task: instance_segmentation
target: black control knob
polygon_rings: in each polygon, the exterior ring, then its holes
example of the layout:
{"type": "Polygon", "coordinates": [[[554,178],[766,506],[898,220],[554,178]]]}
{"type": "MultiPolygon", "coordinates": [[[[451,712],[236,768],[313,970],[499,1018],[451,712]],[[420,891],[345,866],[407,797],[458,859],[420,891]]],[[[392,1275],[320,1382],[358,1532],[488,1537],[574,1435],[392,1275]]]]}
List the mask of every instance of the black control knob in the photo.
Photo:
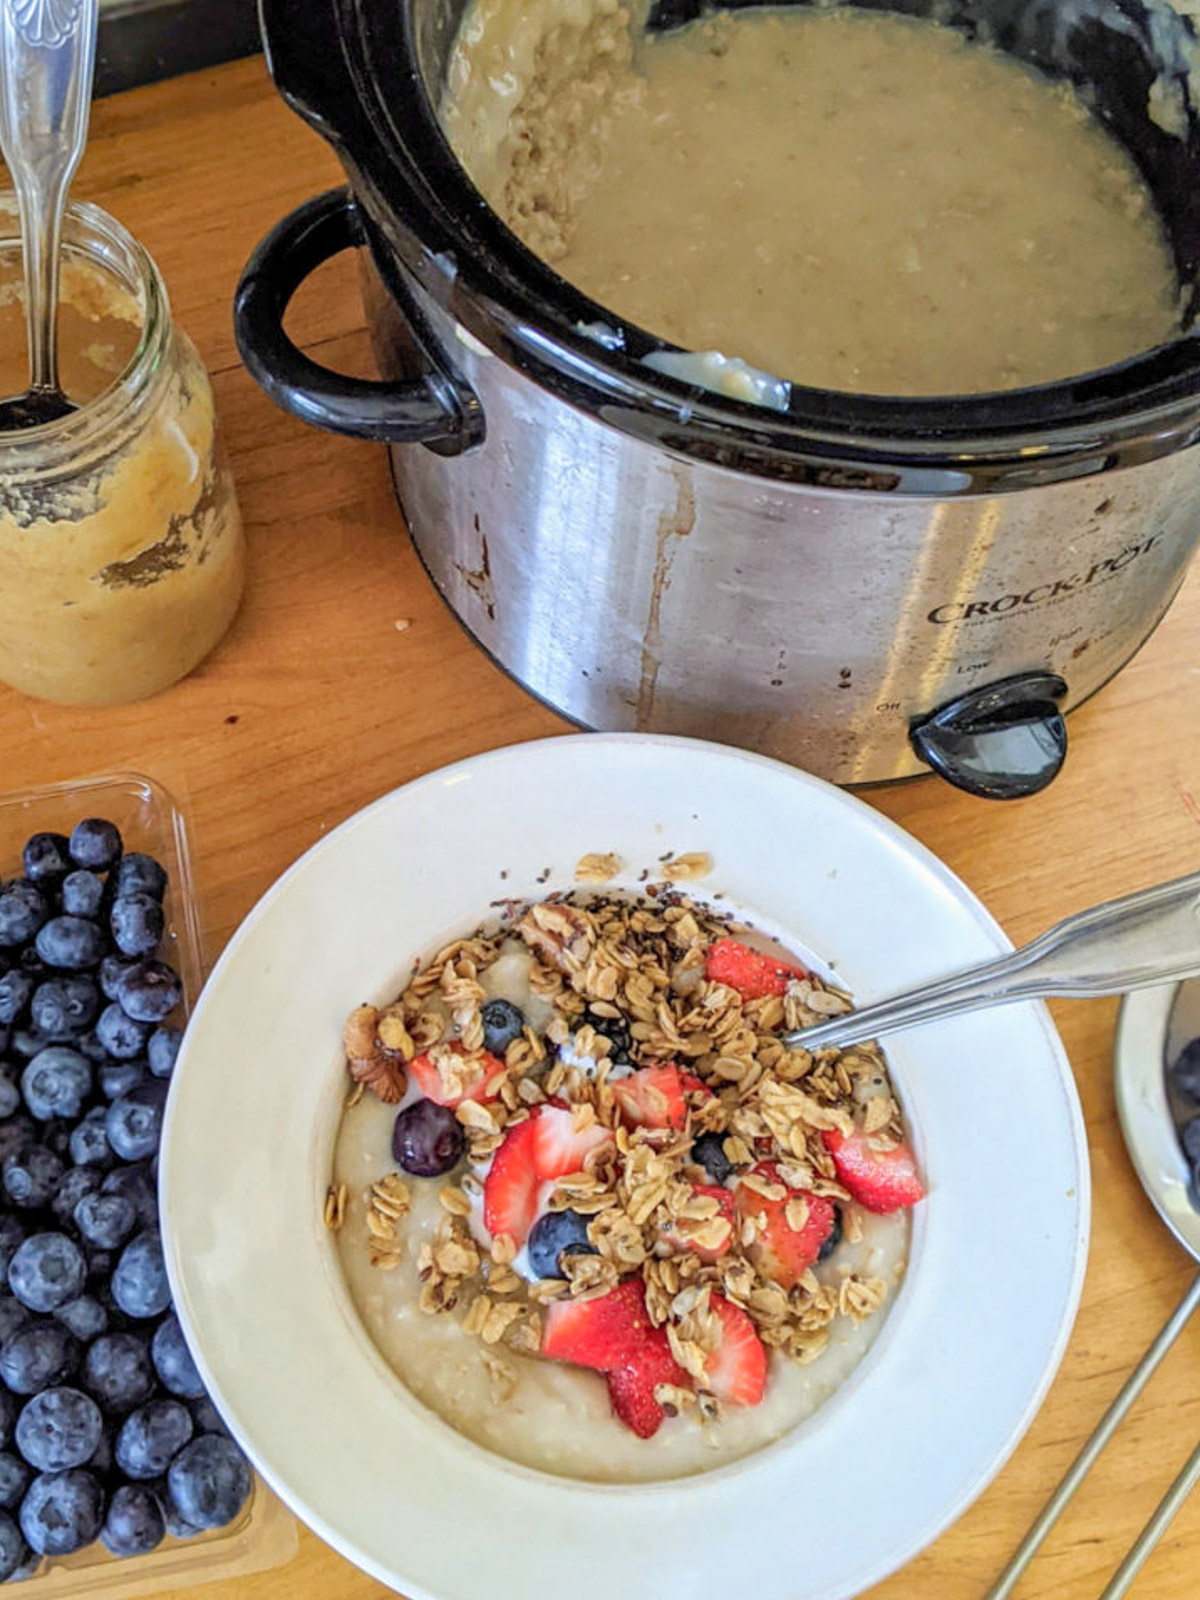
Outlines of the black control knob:
{"type": "Polygon", "coordinates": [[[911,724],[909,737],[917,754],[939,775],[970,794],[993,799],[1016,799],[1038,793],[1058,774],[1067,753],[1067,734],[1064,718],[1057,705],[1067,694],[1067,683],[1049,671],[1032,671],[967,692],[911,724]]]}

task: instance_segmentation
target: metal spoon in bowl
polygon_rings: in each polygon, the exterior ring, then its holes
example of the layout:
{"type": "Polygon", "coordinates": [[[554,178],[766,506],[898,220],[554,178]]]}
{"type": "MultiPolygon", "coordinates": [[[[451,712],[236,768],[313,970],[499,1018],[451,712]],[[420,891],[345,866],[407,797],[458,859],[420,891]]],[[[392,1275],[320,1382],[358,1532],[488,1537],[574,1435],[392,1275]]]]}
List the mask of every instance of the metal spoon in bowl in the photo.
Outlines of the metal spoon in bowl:
{"type": "Polygon", "coordinates": [[[25,394],[0,401],[0,431],[34,426],[56,420],[77,409],[61,389],[57,362],[56,329],[61,231],[68,188],[86,141],[93,77],[99,0],[0,0],[0,146],[11,175],[21,218],[31,384],[25,394]]]}
{"type": "Polygon", "coordinates": [[[1051,996],[1087,997],[1123,993],[1200,973],[1200,872],[1098,906],[1068,918],[1008,956],[980,964],[889,999],[782,1036],[785,1045],[813,1050],[840,1048],[904,1028],[981,1007],[1051,996]]]}

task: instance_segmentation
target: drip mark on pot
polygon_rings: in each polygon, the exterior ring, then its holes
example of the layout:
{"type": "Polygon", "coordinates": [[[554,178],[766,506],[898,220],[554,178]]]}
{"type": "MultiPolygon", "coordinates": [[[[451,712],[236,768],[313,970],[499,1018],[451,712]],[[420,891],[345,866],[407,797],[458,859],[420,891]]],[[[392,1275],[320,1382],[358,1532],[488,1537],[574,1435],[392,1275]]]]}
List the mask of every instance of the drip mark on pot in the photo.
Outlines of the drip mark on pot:
{"type": "MultiPolygon", "coordinates": [[[[473,592],[483,605],[489,620],[494,622],[496,613],[495,596],[490,567],[490,559],[487,538],[481,534],[480,567],[472,570],[461,563],[455,563],[456,568],[467,587],[473,592]]],[[[476,532],[480,530],[479,519],[477,514],[474,520],[476,532]]]]}
{"type": "Polygon", "coordinates": [[[660,666],[662,601],[670,580],[671,567],[675,551],[670,541],[685,538],[693,531],[696,519],[695,496],[689,480],[681,469],[672,468],[678,490],[674,508],[661,514],[657,528],[655,560],[647,619],[643,635],[640,678],[635,716],[635,728],[646,731],[651,725],[660,666]]]}

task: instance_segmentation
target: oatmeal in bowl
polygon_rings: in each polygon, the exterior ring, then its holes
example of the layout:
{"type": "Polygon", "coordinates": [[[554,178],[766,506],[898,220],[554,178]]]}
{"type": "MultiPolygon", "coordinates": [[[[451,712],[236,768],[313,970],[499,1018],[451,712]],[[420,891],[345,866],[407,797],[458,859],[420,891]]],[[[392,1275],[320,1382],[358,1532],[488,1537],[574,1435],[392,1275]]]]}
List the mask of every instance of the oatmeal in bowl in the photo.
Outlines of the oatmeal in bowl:
{"type": "Polygon", "coordinates": [[[344,1026],[349,1090],[336,1145],[327,1212],[353,1301],[379,1351],[416,1396],[473,1440],[531,1467],[595,1480],[635,1481],[701,1471],[745,1455],[804,1420],[847,1378],[871,1344],[905,1272],[910,1210],[925,1193],[883,1056],[874,1043],[841,1052],[788,1049],[779,1034],[850,1008],[849,996],[686,895],[657,885],[653,896],[567,894],[534,902],[436,952],[388,1005],[357,1005],[344,1026]]]}
{"type": "Polygon", "coordinates": [[[972,1013],[840,1056],[784,1050],[787,1023],[876,998],[1006,949],[1004,934],[950,870],[861,801],[774,761],[690,740],[591,734],[496,750],[406,784],[322,838],[262,899],[230,943],[199,999],[175,1073],[162,1144],[163,1243],[178,1312],[209,1388],[263,1477],[320,1536],[386,1586],[440,1600],[543,1600],[570,1578],[573,1600],[610,1600],[615,1591],[694,1600],[695,1583],[751,1590],[758,1600],[847,1600],[914,1555],[978,1496],[1032,1420],[1064,1348],[1082,1281],[1088,1214],[1087,1152],[1069,1066],[1044,1007],[972,1013]],[[914,1471],[911,1444],[939,1416],[937,1450],[914,1471]],[[795,1538],[779,1539],[779,1505],[795,1509],[795,1538]]]}

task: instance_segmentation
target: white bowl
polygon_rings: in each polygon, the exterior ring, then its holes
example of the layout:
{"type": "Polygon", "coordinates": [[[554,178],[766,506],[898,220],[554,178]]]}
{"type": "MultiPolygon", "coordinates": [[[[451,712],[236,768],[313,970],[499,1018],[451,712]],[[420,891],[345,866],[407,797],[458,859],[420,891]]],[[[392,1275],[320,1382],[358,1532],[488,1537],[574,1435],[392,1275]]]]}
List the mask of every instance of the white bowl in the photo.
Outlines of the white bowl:
{"type": "Polygon", "coordinates": [[[1078,1302],[1086,1251],[1089,1182],[1083,1125],[1068,1064],[1044,1006],[1007,1006],[894,1036],[888,1052],[931,1193],[915,1214],[909,1273],[879,1338],[849,1382],[811,1419],[771,1447],[711,1474],[641,1487],[595,1486],[526,1470],[476,1447],[416,1402],[375,1351],[351,1305],[321,1216],[344,1081],[339,1030],[352,1005],[397,991],[413,957],[477,923],[493,900],[570,887],[574,863],[587,852],[618,852],[633,884],[667,852],[708,851],[714,871],[692,889],[828,961],[861,1003],[1011,946],[964,884],[914,841],[851,795],[763,757],[692,741],[635,735],[590,735],[506,748],[429,775],[370,805],[313,848],[266,894],[233,939],[200,998],[177,1066],[163,1141],[161,1183],[174,1300],[210,1390],[265,1479],[320,1536],[386,1585],[443,1600],[537,1600],[570,1590],[573,1600],[608,1600],[621,1593],[687,1600],[728,1590],[763,1600],[836,1600],[885,1577],[937,1536],[985,1487],[1029,1425],[1058,1365],[1078,1302]]]}

